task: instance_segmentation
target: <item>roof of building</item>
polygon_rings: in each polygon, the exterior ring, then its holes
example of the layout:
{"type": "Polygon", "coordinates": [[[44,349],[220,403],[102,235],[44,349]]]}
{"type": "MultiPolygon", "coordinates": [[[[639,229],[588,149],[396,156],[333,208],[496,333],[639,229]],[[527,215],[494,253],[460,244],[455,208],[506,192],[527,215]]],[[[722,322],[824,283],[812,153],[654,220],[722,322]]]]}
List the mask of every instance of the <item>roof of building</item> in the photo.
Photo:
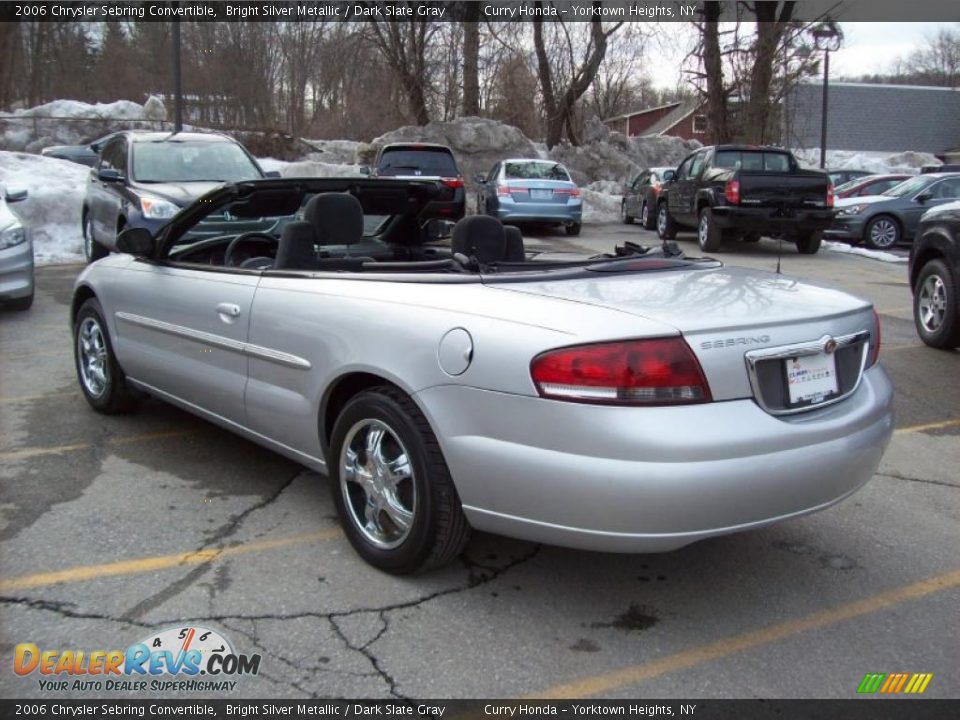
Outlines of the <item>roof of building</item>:
{"type": "Polygon", "coordinates": [[[606,122],[625,119],[644,115],[656,111],[668,108],[672,108],[680,105],[682,101],[678,101],[669,103],[654,107],[645,109],[632,111],[627,113],[608,118],[607,118],[606,122]]]}
{"type": "Polygon", "coordinates": [[[703,102],[699,99],[690,99],[681,103],[672,111],[642,132],[644,136],[653,135],[658,135],[672,128],[692,114],[702,106],[703,102]]]}

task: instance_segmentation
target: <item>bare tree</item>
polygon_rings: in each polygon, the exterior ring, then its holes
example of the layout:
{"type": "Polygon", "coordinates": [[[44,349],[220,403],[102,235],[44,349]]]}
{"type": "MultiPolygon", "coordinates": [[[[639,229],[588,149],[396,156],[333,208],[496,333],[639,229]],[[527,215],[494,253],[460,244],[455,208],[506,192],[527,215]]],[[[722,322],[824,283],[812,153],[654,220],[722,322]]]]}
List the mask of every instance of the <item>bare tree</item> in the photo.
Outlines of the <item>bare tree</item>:
{"type": "Polygon", "coordinates": [[[467,116],[475,116],[480,114],[479,58],[480,42],[480,3],[476,2],[465,3],[464,13],[465,17],[462,24],[463,34],[463,114],[467,116]]]}

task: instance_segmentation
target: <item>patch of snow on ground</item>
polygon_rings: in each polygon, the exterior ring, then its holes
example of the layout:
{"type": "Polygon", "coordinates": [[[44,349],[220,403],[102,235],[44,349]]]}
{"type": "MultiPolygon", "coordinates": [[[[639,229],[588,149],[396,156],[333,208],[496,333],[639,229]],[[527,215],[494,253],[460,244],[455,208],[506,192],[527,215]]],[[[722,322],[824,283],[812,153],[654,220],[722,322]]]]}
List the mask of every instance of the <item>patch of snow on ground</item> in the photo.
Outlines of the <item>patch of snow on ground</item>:
{"type": "Polygon", "coordinates": [[[88,168],[68,161],[27,154],[0,151],[0,184],[12,189],[26,189],[29,197],[24,201],[13,205],[12,209],[30,230],[34,245],[35,260],[38,265],[83,260],[81,226],[80,219],[88,168]]]}
{"type": "Polygon", "coordinates": [[[828,241],[823,241],[821,247],[824,249],[834,252],[858,255],[885,262],[896,263],[907,263],[909,259],[890,253],[857,246],[852,246],[845,243],[828,241]]]}

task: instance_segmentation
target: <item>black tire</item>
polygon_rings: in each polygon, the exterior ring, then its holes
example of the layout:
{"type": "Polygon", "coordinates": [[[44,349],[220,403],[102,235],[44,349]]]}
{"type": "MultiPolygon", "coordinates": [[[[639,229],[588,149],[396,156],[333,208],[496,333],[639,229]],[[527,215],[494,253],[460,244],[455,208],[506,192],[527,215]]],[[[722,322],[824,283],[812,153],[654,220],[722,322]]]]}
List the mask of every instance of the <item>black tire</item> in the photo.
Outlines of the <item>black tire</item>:
{"type": "Polygon", "coordinates": [[[761,237],[761,233],[752,232],[742,234],[741,240],[746,243],[755,243],[760,241],[761,237]]]}
{"type": "Polygon", "coordinates": [[[640,223],[642,228],[649,230],[655,229],[656,225],[656,214],[650,212],[650,206],[645,199],[641,207],[640,223]]]}
{"type": "Polygon", "coordinates": [[[822,243],[822,232],[815,231],[803,236],[796,238],[795,242],[799,254],[812,255],[818,252],[822,243]]]}
{"type": "Polygon", "coordinates": [[[91,298],[84,302],[77,314],[73,330],[75,365],[79,384],[86,400],[96,411],[106,414],[115,414],[129,412],[137,407],[136,396],[126,382],[126,378],[115,357],[101,306],[95,298],[91,298]],[[81,336],[83,332],[87,341],[94,344],[89,351],[82,349],[81,336]],[[101,360],[92,367],[87,361],[94,354],[100,355],[101,360]],[[96,381],[99,377],[97,368],[102,369],[102,387],[98,392],[96,381]],[[102,353],[95,353],[94,348],[98,342],[102,353]]]}
{"type": "Polygon", "coordinates": [[[864,228],[863,240],[867,246],[873,249],[885,250],[895,246],[902,238],[902,231],[897,220],[889,215],[878,215],[870,220],[864,228]]]}
{"type": "Polygon", "coordinates": [[[8,300],[5,304],[9,308],[16,311],[26,311],[32,306],[34,299],[34,291],[31,292],[28,296],[20,298],[8,300]]]}
{"type": "Polygon", "coordinates": [[[579,236],[581,232],[581,223],[570,223],[565,226],[567,236],[579,236]]]}
{"type": "MultiPolygon", "coordinates": [[[[328,453],[328,465],[334,501],[346,536],[357,553],[375,568],[394,574],[406,574],[423,571],[449,563],[461,553],[470,535],[470,529],[439,445],[425,417],[409,397],[392,386],[379,386],[359,393],[348,402],[335,422],[328,453]],[[349,461],[349,450],[366,444],[369,436],[359,437],[365,429],[379,427],[387,431],[380,446],[390,444],[388,451],[379,451],[382,462],[384,452],[406,454],[410,477],[394,482],[392,496],[412,517],[406,530],[392,520],[387,508],[389,503],[374,506],[371,496],[359,482],[346,480],[344,466],[349,461]],[[366,515],[367,521],[362,528],[359,517],[359,506],[376,516],[376,522],[366,515]]],[[[364,467],[387,467],[368,457],[363,449],[364,467]]],[[[378,488],[387,487],[383,476],[379,476],[378,488]]],[[[354,456],[354,462],[359,463],[359,453],[354,456]]]]}
{"type": "Polygon", "coordinates": [[[952,349],[960,346],[960,292],[957,281],[944,261],[937,259],[928,262],[922,267],[915,286],[913,304],[915,326],[922,341],[929,346],[939,349],[952,349]]]}
{"type": "Polygon", "coordinates": [[[723,240],[723,232],[717,225],[710,207],[705,207],[700,210],[697,234],[699,247],[705,252],[717,252],[721,247],[723,240]]]}
{"type": "Polygon", "coordinates": [[[109,254],[109,250],[95,240],[93,236],[92,223],[90,219],[89,213],[85,213],[82,222],[82,230],[84,242],[84,252],[87,262],[91,263],[104,257],[109,254]]]}
{"type": "Polygon", "coordinates": [[[666,201],[658,203],[657,210],[657,218],[656,225],[659,238],[665,240],[671,240],[675,238],[678,231],[678,227],[675,221],[670,214],[666,201]]]}
{"type": "Polygon", "coordinates": [[[633,224],[634,220],[634,217],[628,214],[626,210],[626,203],[624,198],[621,203],[620,216],[621,214],[621,222],[624,224],[633,224]]]}

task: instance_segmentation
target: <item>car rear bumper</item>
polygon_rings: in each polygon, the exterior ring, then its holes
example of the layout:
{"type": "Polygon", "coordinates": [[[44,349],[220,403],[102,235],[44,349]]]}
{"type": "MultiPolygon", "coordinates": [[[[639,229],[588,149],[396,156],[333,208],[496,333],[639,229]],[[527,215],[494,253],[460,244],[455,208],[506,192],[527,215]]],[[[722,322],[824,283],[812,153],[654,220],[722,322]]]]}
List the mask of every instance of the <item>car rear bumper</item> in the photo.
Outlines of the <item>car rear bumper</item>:
{"type": "Polygon", "coordinates": [[[785,216],[775,209],[767,208],[753,208],[738,206],[720,206],[713,207],[713,215],[718,227],[725,229],[735,229],[747,232],[794,234],[801,234],[827,229],[833,222],[834,210],[799,210],[790,216],[785,216]]]}
{"type": "Polygon", "coordinates": [[[789,418],[778,418],[765,413],[750,399],[668,408],[629,408],[580,405],[453,386],[432,388],[417,395],[438,436],[469,521],[477,529],[549,544],[612,552],[655,552],[671,550],[708,537],[758,527],[822,509],[850,495],[874,475],[893,428],[892,387],[882,368],[868,370],[855,394],[836,405],[789,418]]]}
{"type": "Polygon", "coordinates": [[[34,265],[32,241],[28,238],[26,242],[0,251],[0,300],[14,300],[30,296],[34,291],[34,265]]]}
{"type": "Polygon", "coordinates": [[[503,222],[545,222],[580,223],[582,218],[582,201],[569,201],[565,204],[548,202],[541,203],[527,202],[516,202],[503,199],[499,203],[493,214],[503,222]]]}

